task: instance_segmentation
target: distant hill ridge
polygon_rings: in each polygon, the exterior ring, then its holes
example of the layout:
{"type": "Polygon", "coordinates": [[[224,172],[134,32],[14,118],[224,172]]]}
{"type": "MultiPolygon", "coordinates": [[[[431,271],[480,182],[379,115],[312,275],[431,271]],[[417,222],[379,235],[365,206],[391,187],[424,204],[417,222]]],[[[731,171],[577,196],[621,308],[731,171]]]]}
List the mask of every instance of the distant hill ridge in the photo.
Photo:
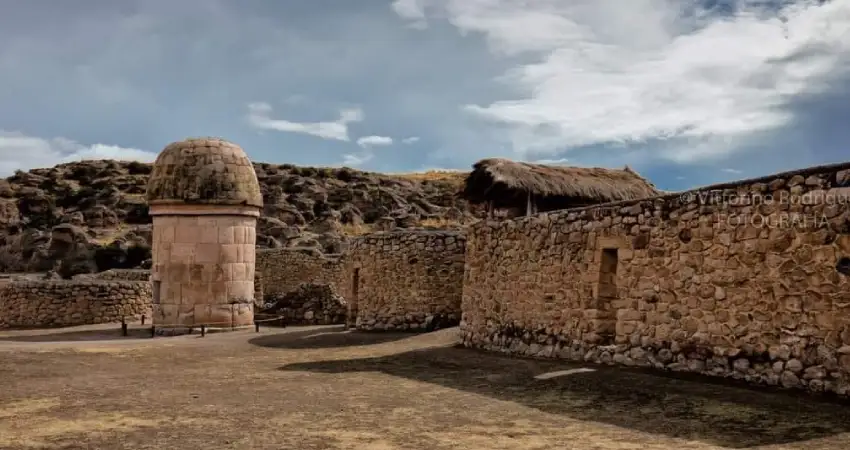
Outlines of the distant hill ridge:
{"type": "MultiPolygon", "coordinates": [[[[150,220],[144,196],[152,164],[109,160],[94,160],[61,164],[54,167],[20,171],[0,182],[0,272],[44,271],[57,270],[64,276],[114,268],[130,268],[143,266],[150,256],[150,220]]],[[[307,247],[331,253],[338,253],[350,236],[393,227],[408,228],[429,227],[458,228],[482,215],[457,196],[467,172],[455,171],[434,171],[404,174],[381,174],[346,168],[301,167],[288,164],[254,163],[266,206],[258,224],[258,247],[307,247]]]]}

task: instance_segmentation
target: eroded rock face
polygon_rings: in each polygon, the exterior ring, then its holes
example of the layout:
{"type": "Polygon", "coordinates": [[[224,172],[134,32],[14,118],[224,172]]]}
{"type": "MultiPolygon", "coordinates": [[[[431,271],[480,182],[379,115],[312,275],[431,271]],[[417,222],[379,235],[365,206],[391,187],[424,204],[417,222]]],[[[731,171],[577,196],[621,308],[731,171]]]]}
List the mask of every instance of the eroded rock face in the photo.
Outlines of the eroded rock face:
{"type": "Polygon", "coordinates": [[[827,169],[778,176],[686,196],[676,196],[551,213],[514,221],[478,223],[469,230],[461,332],[466,346],[514,354],[693,372],[745,380],[749,382],[847,394],[850,380],[850,278],[836,270],[842,259],[850,256],[850,192],[838,182],[847,178],[846,170],[827,169]]]}

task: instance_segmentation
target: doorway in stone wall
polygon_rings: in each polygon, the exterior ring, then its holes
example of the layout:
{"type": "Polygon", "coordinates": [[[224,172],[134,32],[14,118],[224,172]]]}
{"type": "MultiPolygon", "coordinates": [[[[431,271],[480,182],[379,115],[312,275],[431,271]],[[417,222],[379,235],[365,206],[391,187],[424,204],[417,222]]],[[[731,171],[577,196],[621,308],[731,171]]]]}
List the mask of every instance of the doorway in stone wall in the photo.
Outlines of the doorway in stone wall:
{"type": "Polygon", "coordinates": [[[597,309],[599,313],[596,329],[602,339],[604,344],[609,344],[613,343],[616,332],[616,309],[614,303],[618,296],[617,276],[618,260],[618,250],[615,248],[603,248],[600,257],[599,277],[597,289],[597,309]]]}

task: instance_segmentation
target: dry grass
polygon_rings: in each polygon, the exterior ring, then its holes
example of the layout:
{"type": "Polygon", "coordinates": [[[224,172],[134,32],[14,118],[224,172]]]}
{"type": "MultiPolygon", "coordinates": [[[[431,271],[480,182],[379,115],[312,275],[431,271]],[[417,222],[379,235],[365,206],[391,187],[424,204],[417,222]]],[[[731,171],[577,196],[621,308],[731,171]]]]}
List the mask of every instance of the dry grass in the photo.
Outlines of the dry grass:
{"type": "Polygon", "coordinates": [[[349,236],[359,236],[363,235],[368,234],[374,231],[374,227],[369,224],[356,224],[349,223],[345,224],[342,224],[342,231],[344,235],[349,236]]]}
{"type": "Polygon", "coordinates": [[[146,202],[146,195],[143,193],[122,193],[121,195],[125,198],[129,200],[132,200],[138,202],[146,202]]]}
{"type": "Polygon", "coordinates": [[[387,174],[390,176],[403,179],[420,182],[425,181],[446,181],[463,183],[469,172],[465,171],[441,170],[431,170],[424,172],[392,174],[387,174]]]}
{"type": "Polygon", "coordinates": [[[453,220],[442,218],[427,218],[419,221],[419,226],[423,227],[444,228],[453,228],[462,227],[469,224],[461,221],[453,220]]]}
{"type": "Polygon", "coordinates": [[[653,197],[661,193],[653,184],[628,167],[621,170],[595,167],[582,167],[550,166],[513,161],[501,158],[489,158],[481,160],[474,164],[474,169],[465,185],[463,197],[476,203],[508,197],[524,198],[526,191],[541,196],[561,196],[588,200],[594,202],[608,202],[653,197]]]}
{"type": "MultiPolygon", "coordinates": [[[[426,218],[417,222],[416,226],[425,228],[454,229],[468,225],[473,222],[466,223],[459,221],[442,218],[426,218]]],[[[370,224],[342,224],[342,232],[347,236],[353,237],[365,235],[376,231],[374,225],[370,224]]]]}
{"type": "Polygon", "coordinates": [[[96,230],[97,236],[91,239],[90,241],[98,245],[104,246],[110,244],[129,230],[130,226],[126,224],[121,223],[113,228],[100,230],[96,230]]]}
{"type": "MultiPolygon", "coordinates": [[[[0,449],[211,449],[387,450],[396,449],[627,450],[789,449],[834,450],[850,448],[850,408],[814,399],[661,377],[638,371],[605,368],[543,381],[534,380],[534,375],[577,366],[563,362],[516,359],[455,348],[456,328],[423,335],[340,333],[340,327],[310,327],[215,334],[199,337],[161,338],[111,342],[20,343],[8,339],[37,332],[0,332],[0,449]],[[109,346],[125,349],[127,353],[73,351],[109,346]]],[[[105,333],[90,325],[91,333],[105,333]]]]}
{"type": "Polygon", "coordinates": [[[56,416],[61,412],[62,403],[59,397],[49,397],[47,398],[33,398],[12,402],[0,407],[0,448],[39,448],[50,447],[49,442],[58,436],[79,434],[100,435],[110,432],[115,433],[124,433],[145,427],[149,428],[159,426],[162,420],[145,420],[117,413],[105,413],[87,412],[71,419],[56,416]]]}

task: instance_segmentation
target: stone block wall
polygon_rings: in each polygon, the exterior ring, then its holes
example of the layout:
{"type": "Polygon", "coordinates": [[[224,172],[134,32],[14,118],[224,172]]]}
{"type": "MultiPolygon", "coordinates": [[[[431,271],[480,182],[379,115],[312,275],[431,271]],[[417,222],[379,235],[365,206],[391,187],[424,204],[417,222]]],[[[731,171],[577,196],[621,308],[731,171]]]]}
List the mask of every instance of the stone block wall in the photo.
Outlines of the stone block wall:
{"type": "Polygon", "coordinates": [[[360,330],[401,330],[420,331],[456,325],[459,321],[463,286],[464,253],[466,238],[462,233],[449,231],[408,230],[402,231],[374,233],[354,239],[346,255],[346,269],[347,279],[341,285],[342,294],[349,306],[348,323],[360,330]]]}
{"type": "Polygon", "coordinates": [[[326,284],[337,285],[343,278],[344,268],[342,264],[340,255],[325,255],[311,248],[280,248],[278,249],[258,249],[256,253],[256,270],[260,275],[263,285],[263,295],[267,298],[274,298],[295,291],[303,283],[326,284]]]}
{"type": "Polygon", "coordinates": [[[256,270],[262,285],[262,304],[277,305],[284,310],[278,312],[287,316],[287,322],[291,324],[318,324],[339,323],[337,307],[329,308],[332,303],[326,299],[339,295],[339,285],[344,278],[344,267],[341,255],[326,255],[311,248],[283,248],[281,249],[258,249],[256,255],[256,270]],[[318,290],[306,288],[310,286],[327,286],[328,294],[309,299],[309,294],[318,290]]]}
{"type": "Polygon", "coordinates": [[[139,281],[149,281],[151,274],[150,270],[140,269],[111,269],[105,271],[92,274],[77,275],[73,278],[76,279],[114,280],[139,281]]]}
{"type": "Polygon", "coordinates": [[[249,326],[253,323],[256,226],[256,218],[248,215],[204,215],[188,215],[194,211],[186,208],[185,215],[154,215],[153,220],[153,236],[152,243],[153,263],[151,279],[155,293],[153,301],[153,319],[157,330],[183,332],[190,327],[205,324],[214,327],[249,326]]]}
{"type": "Polygon", "coordinates": [[[151,284],[145,281],[110,281],[62,280],[60,281],[13,281],[0,288],[0,327],[53,327],[115,322],[120,322],[122,317],[132,320],[144,315],[150,317],[151,297],[151,284]]]}
{"type": "Polygon", "coordinates": [[[511,221],[478,223],[469,230],[463,301],[462,340],[466,346],[514,354],[693,372],[745,380],[749,382],[847,394],[850,386],[850,235],[850,164],[819,167],[657,198],[548,213],[511,221]]]}
{"type": "Polygon", "coordinates": [[[264,304],[263,300],[264,296],[264,293],[262,276],[259,272],[255,271],[254,278],[254,300],[255,310],[263,309],[264,304]]]}
{"type": "Polygon", "coordinates": [[[303,283],[295,290],[275,298],[268,308],[263,310],[264,315],[275,317],[283,316],[288,324],[319,325],[344,324],[346,320],[347,310],[347,305],[345,301],[333,286],[328,284],[303,283]]]}

